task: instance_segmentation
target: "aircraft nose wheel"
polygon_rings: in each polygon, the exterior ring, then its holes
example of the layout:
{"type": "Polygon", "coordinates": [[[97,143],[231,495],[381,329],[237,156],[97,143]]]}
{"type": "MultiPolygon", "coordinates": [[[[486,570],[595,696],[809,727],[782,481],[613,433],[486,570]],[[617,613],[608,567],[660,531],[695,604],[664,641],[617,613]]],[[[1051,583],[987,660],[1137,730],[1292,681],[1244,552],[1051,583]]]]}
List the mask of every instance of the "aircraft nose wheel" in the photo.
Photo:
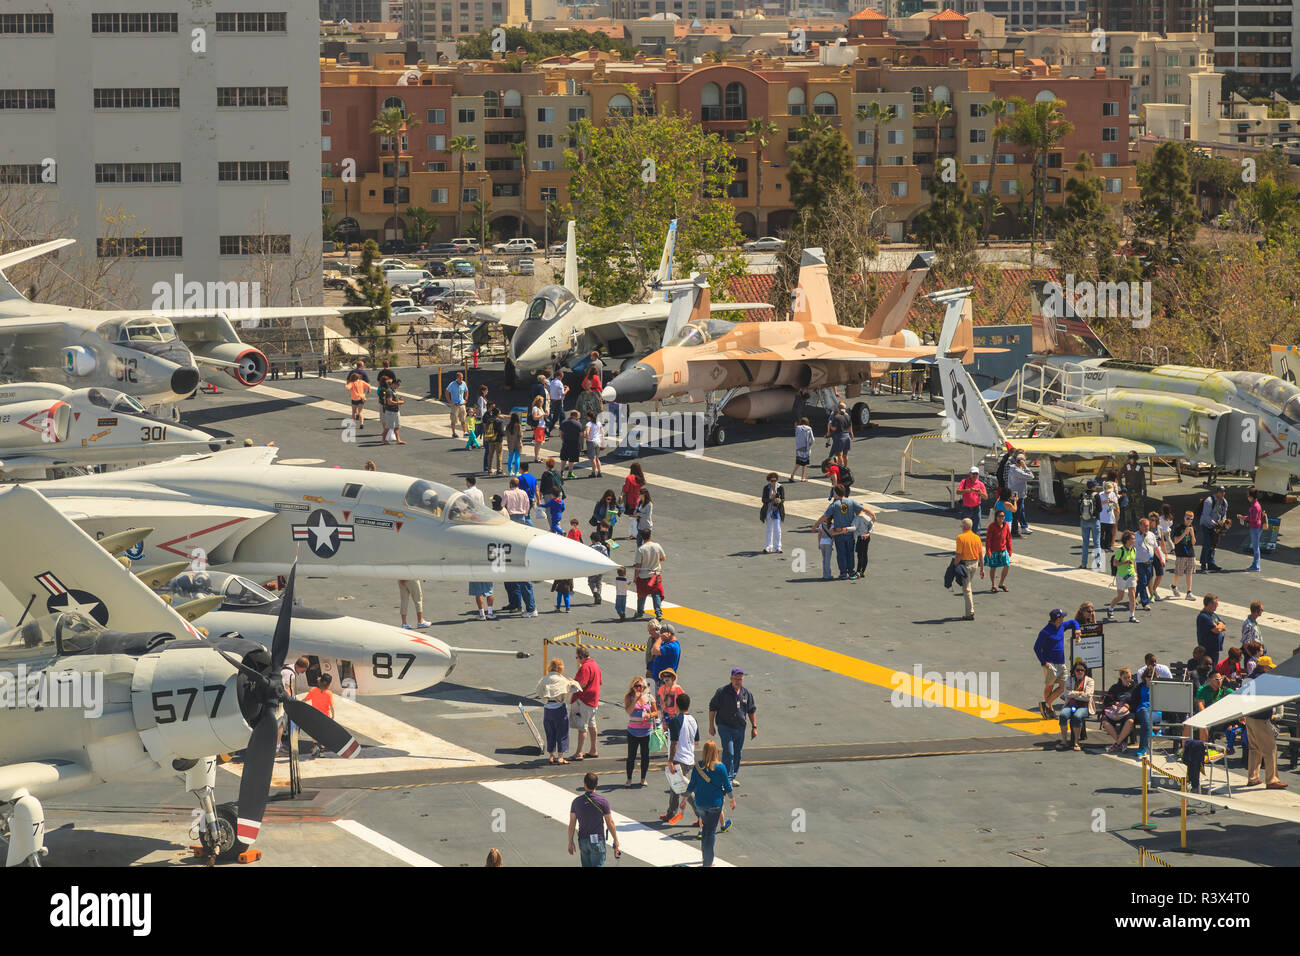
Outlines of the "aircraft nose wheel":
{"type": "Polygon", "coordinates": [[[724,445],[727,439],[726,427],[720,424],[714,426],[707,436],[708,440],[708,444],[715,446],[724,445]]]}
{"type": "Polygon", "coordinates": [[[232,860],[248,846],[237,839],[237,810],[233,804],[224,803],[217,806],[216,811],[217,818],[216,822],[217,840],[215,847],[205,828],[200,828],[200,842],[208,853],[209,862],[232,860]]]}
{"type": "Polygon", "coordinates": [[[855,428],[865,428],[869,426],[871,419],[870,409],[865,402],[858,402],[853,407],[851,411],[851,417],[855,428]]]}

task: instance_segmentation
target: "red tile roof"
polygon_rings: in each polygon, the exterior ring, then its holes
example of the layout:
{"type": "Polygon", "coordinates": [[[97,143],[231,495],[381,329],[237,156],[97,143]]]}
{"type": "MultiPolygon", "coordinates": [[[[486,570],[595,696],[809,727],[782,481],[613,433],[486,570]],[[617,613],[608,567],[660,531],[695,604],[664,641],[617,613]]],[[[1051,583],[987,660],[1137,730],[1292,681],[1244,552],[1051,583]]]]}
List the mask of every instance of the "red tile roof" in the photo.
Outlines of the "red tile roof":
{"type": "Polygon", "coordinates": [[[965,22],[969,19],[953,10],[947,9],[929,18],[930,21],[958,21],[965,22]]]}
{"type": "Polygon", "coordinates": [[[871,8],[867,8],[849,17],[849,21],[856,20],[887,20],[887,16],[871,8]]]}

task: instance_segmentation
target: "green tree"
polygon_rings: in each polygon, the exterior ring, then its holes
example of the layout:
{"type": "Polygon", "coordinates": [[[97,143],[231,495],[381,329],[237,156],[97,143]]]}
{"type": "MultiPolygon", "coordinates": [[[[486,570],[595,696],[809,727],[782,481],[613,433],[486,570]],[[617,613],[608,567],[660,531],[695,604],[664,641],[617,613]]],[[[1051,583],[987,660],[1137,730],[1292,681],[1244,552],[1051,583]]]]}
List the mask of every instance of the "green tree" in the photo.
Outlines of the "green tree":
{"type": "Polygon", "coordinates": [[[544,211],[547,242],[556,241],[556,237],[562,235],[567,218],[565,209],[557,199],[547,201],[544,211]]]}
{"type": "Polygon", "coordinates": [[[331,208],[326,205],[322,205],[322,238],[329,241],[335,237],[335,225],[333,222],[333,214],[331,208]]]}
{"type": "Polygon", "coordinates": [[[1279,243],[1288,235],[1296,223],[1298,211],[1295,188],[1289,185],[1280,185],[1270,176],[1265,176],[1256,183],[1253,188],[1243,194],[1238,207],[1244,219],[1253,226],[1257,226],[1263,231],[1265,239],[1270,242],[1279,243]]]}
{"type": "Polygon", "coordinates": [[[1061,100],[1026,102],[1023,98],[1013,97],[1009,102],[1015,105],[1015,111],[1008,125],[1006,138],[1031,155],[1032,165],[1032,193],[1030,207],[1030,272],[1032,278],[1036,265],[1037,239],[1045,221],[1047,157],[1075,128],[1066,118],[1064,112],[1066,104],[1061,100]]]}
{"type": "Polygon", "coordinates": [[[913,229],[916,239],[923,247],[936,250],[934,268],[946,275],[964,274],[977,267],[976,249],[978,232],[979,207],[969,193],[969,185],[959,163],[955,159],[951,175],[935,175],[930,184],[931,202],[914,218],[913,229]]]}
{"type": "Polygon", "coordinates": [[[526,207],[527,193],[528,163],[528,145],[526,141],[510,143],[511,152],[520,163],[521,173],[520,200],[519,235],[524,235],[524,219],[523,212],[526,207]]]}
{"type": "Polygon", "coordinates": [[[456,223],[457,236],[463,236],[462,216],[464,197],[465,153],[476,152],[479,148],[474,137],[465,135],[452,137],[448,145],[447,151],[454,157],[459,155],[458,193],[456,199],[457,218],[456,223]]]}
{"type": "Polygon", "coordinates": [[[1176,256],[1182,258],[1195,237],[1198,212],[1191,190],[1185,152],[1179,143],[1168,141],[1157,147],[1150,162],[1140,163],[1137,170],[1141,197],[1135,223],[1139,244],[1150,257],[1153,265],[1166,265],[1176,256]]]}
{"type": "Polygon", "coordinates": [[[414,232],[416,242],[423,243],[437,230],[439,223],[437,217],[428,209],[413,206],[407,209],[407,220],[414,232]]]}
{"type": "Polygon", "coordinates": [[[1081,153],[1074,166],[1077,176],[1067,179],[1064,189],[1066,199],[1057,214],[1058,227],[1052,249],[1052,255],[1062,273],[1102,281],[1115,281],[1136,278],[1128,264],[1117,252],[1120,241],[1120,228],[1103,200],[1103,179],[1089,175],[1094,167],[1086,153],[1081,153]]]}
{"type": "Polygon", "coordinates": [[[762,210],[762,198],[764,154],[773,139],[778,134],[778,129],[774,123],[758,118],[748,119],[744,141],[753,143],[754,149],[756,192],[755,196],[756,218],[755,226],[758,235],[762,236],[765,232],[762,210]]]}
{"type": "Polygon", "coordinates": [[[917,111],[917,116],[931,120],[934,125],[934,155],[933,164],[937,165],[939,161],[938,154],[940,135],[940,127],[942,123],[953,115],[952,110],[946,102],[931,100],[921,105],[917,111]]]}
{"type": "Polygon", "coordinates": [[[998,201],[993,191],[997,149],[998,144],[1003,141],[1006,131],[1001,122],[1007,111],[1007,102],[995,97],[986,105],[981,107],[981,115],[991,117],[993,125],[990,131],[991,141],[989,145],[990,150],[987,177],[982,203],[983,207],[983,221],[982,236],[985,247],[989,246],[994,207],[998,201]]]}
{"type": "MultiPolygon", "coordinates": [[[[515,52],[522,48],[525,52],[523,60],[535,62],[545,58],[569,54],[586,53],[592,46],[603,52],[615,52],[622,59],[631,59],[637,51],[623,39],[612,39],[604,33],[581,30],[558,32],[531,32],[523,28],[505,27],[505,48],[508,52],[506,59],[508,68],[511,61],[517,64],[513,72],[519,72],[520,59],[515,52]]],[[[464,60],[487,60],[493,58],[492,31],[485,30],[476,36],[461,38],[457,42],[457,58],[464,60]]]]}
{"type": "Polygon", "coordinates": [[[391,296],[387,281],[377,262],[380,254],[377,241],[370,239],[363,246],[360,264],[354,277],[358,288],[349,285],[345,291],[350,305],[369,307],[364,311],[348,312],[343,315],[344,323],[355,339],[368,350],[372,361],[381,361],[390,354],[392,349],[390,300],[391,296]]]}
{"type": "Polygon", "coordinates": [[[855,185],[852,158],[847,141],[838,128],[817,122],[821,117],[812,118],[806,117],[802,126],[806,134],[802,140],[788,147],[789,164],[787,172],[791,203],[796,210],[812,210],[814,216],[821,215],[818,211],[825,205],[827,197],[836,186],[855,185]]]}
{"type": "Polygon", "coordinates": [[[857,108],[856,117],[861,124],[869,121],[874,124],[872,161],[872,189],[878,196],[878,178],[880,143],[884,128],[899,119],[895,106],[882,106],[878,101],[872,101],[868,106],[857,108]]]}
{"type": "Polygon", "coordinates": [[[393,182],[393,191],[392,198],[394,226],[400,221],[398,217],[399,185],[400,164],[399,159],[402,134],[420,124],[418,120],[409,116],[399,107],[391,107],[380,111],[379,116],[371,123],[370,132],[383,137],[387,136],[392,144],[393,182]]]}
{"type": "Polygon", "coordinates": [[[726,191],[735,178],[731,146],[684,115],[632,116],[615,118],[600,128],[584,118],[573,130],[576,147],[566,150],[565,162],[572,175],[568,190],[577,227],[581,273],[589,302],[598,305],[641,301],[647,290],[646,279],[657,266],[669,221],[678,220],[676,260],[686,273],[695,268],[701,254],[711,258],[703,269],[720,299],[729,278],[746,271],[739,252],[723,252],[738,245],[741,238],[726,191]]]}

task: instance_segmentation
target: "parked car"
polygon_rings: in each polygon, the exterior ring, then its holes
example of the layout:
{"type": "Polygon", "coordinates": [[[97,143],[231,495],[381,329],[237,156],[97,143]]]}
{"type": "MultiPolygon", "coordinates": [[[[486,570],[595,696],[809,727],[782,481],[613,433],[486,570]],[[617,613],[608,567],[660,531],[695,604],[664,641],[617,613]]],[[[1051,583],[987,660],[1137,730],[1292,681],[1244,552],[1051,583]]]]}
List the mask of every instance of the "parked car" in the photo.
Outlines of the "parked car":
{"type": "Polygon", "coordinates": [[[414,306],[404,306],[397,309],[390,309],[390,315],[394,321],[424,323],[430,321],[434,316],[434,311],[414,306]]]}
{"type": "Polygon", "coordinates": [[[488,261],[485,266],[485,275],[502,276],[510,274],[509,264],[504,259],[494,259],[488,261]]]}
{"type": "Polygon", "coordinates": [[[746,252],[756,252],[779,251],[784,247],[784,241],[776,237],[766,236],[744,243],[742,248],[746,252]]]}
{"type": "Polygon", "coordinates": [[[535,264],[534,259],[530,256],[521,256],[511,263],[511,269],[515,274],[523,276],[531,276],[535,274],[535,264]]]}
{"type": "Polygon", "coordinates": [[[458,308],[470,307],[480,305],[481,301],[474,292],[465,290],[453,290],[432,301],[433,307],[444,312],[448,312],[458,308]]]}
{"type": "Polygon", "coordinates": [[[428,247],[425,253],[429,256],[443,259],[455,256],[463,252],[455,243],[447,242],[445,243],[438,243],[428,247]]]}
{"type": "Polygon", "coordinates": [[[414,269],[419,267],[414,263],[409,262],[404,259],[397,257],[387,257],[380,260],[377,264],[380,268],[386,271],[392,269],[414,269]]]}
{"type": "Polygon", "coordinates": [[[398,255],[411,252],[418,248],[418,244],[408,242],[404,240],[390,239],[380,244],[380,252],[384,255],[398,255]]]}
{"type": "Polygon", "coordinates": [[[492,248],[493,252],[497,254],[511,255],[534,254],[537,250],[536,242],[532,239],[527,237],[518,237],[504,242],[495,244],[492,248]]]}
{"type": "Polygon", "coordinates": [[[566,241],[552,243],[547,249],[546,254],[548,258],[558,257],[563,258],[566,254],[566,241]]]}
{"type": "Polygon", "coordinates": [[[349,286],[348,278],[337,272],[325,272],[323,279],[324,288],[329,289],[345,289],[349,286]]]}
{"type": "Polygon", "coordinates": [[[476,275],[476,269],[475,264],[471,261],[463,259],[457,259],[448,261],[447,265],[454,276],[467,277],[472,277],[476,275]]]}
{"type": "Polygon", "coordinates": [[[431,260],[425,264],[424,268],[437,278],[447,277],[450,274],[445,261],[431,260]]]}
{"type": "Polygon", "coordinates": [[[463,254],[476,254],[480,252],[480,244],[477,239],[470,237],[458,237],[450,240],[451,244],[455,246],[458,253],[463,254]]]}

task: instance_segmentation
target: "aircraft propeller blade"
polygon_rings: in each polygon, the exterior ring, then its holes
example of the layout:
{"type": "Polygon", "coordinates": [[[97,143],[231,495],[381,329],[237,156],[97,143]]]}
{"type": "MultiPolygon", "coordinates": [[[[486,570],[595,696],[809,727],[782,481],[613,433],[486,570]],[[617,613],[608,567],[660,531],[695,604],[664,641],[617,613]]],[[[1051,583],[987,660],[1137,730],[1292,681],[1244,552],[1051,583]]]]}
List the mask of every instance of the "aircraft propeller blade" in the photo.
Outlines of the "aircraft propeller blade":
{"type": "Polygon", "coordinates": [[[271,673],[278,675],[284,664],[289,647],[292,618],[294,587],[296,574],[296,559],[290,572],[279,610],[271,651],[272,664],[271,673]]]}
{"type": "Polygon", "coordinates": [[[360,744],[348,730],[310,704],[296,699],[289,699],[284,702],[285,711],[289,718],[296,722],[315,740],[329,750],[347,758],[355,757],[360,752],[360,744]]]}
{"type": "Polygon", "coordinates": [[[244,754],[238,801],[237,838],[250,846],[257,838],[268,800],[279,732],[277,716],[274,708],[266,708],[255,726],[244,754]]]}

